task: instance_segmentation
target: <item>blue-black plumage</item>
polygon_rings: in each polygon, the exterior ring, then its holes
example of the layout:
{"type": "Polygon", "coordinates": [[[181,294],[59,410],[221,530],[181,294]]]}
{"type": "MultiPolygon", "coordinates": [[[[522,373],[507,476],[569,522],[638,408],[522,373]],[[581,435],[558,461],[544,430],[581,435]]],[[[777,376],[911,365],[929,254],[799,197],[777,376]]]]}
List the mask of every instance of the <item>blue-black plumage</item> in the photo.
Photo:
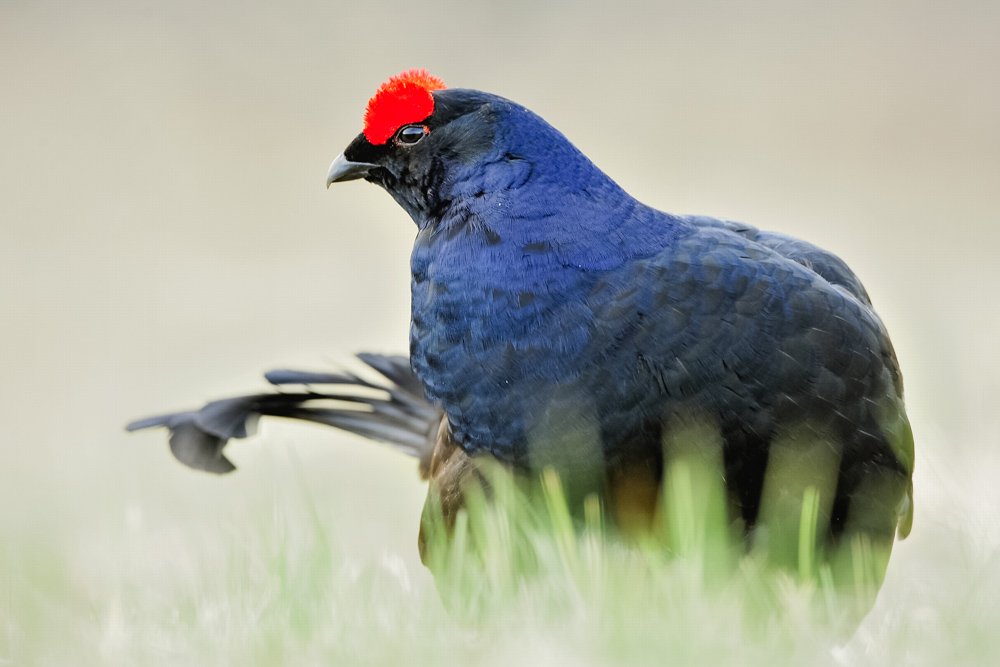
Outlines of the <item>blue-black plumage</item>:
{"type": "MultiPolygon", "coordinates": [[[[820,442],[831,451],[835,494],[830,510],[830,540],[851,524],[883,543],[908,532],[912,515],[913,441],[903,405],[902,379],[889,337],[858,277],[837,256],[802,240],[711,217],[666,214],[634,199],[547,122],[513,101],[475,90],[451,89],[411,71],[385,84],[369,104],[365,128],[331,167],[328,183],[364,178],[386,189],[418,226],[411,259],[410,371],[400,359],[371,355],[364,360],[389,379],[387,399],[357,399],[362,409],[314,407],[329,396],[315,391],[246,399],[140,423],[191,433],[201,428],[215,439],[246,435],[234,425],[257,413],[316,420],[393,443],[421,457],[422,469],[443,489],[459,489],[471,459],[483,455],[520,471],[553,464],[568,476],[592,481],[599,493],[639,469],[655,479],[663,471],[664,449],[677,425],[699,420],[719,433],[731,507],[748,532],[757,519],[768,462],[775,444],[793,439],[820,442]]],[[[337,400],[350,400],[350,387],[373,387],[356,376],[283,372],[270,376],[277,384],[325,382],[338,386],[337,400]]],[[[212,439],[205,451],[220,456],[222,446],[212,439]]]]}

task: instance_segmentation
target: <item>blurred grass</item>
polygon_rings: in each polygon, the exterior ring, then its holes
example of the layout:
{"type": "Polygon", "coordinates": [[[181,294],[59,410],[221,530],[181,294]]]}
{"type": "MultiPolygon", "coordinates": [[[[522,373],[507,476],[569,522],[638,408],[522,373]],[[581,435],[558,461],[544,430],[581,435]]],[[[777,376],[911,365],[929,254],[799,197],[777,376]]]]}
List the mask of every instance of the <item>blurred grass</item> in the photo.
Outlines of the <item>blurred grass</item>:
{"type": "MultiPolygon", "coordinates": [[[[808,547],[801,547],[796,571],[774,572],[758,556],[741,557],[715,519],[704,478],[711,468],[689,460],[669,469],[671,507],[658,538],[631,547],[613,535],[597,503],[587,498],[578,518],[567,505],[558,477],[547,473],[533,495],[498,478],[492,484],[493,504],[473,499],[468,513],[460,514],[453,543],[438,542],[437,562],[449,568],[439,590],[425,571],[412,565],[412,554],[389,551],[361,560],[351,543],[358,537],[334,517],[365,513],[363,504],[320,509],[325,494],[294,456],[267,473],[284,479],[281,490],[265,487],[229,508],[213,512],[212,521],[172,527],[147,522],[140,512],[126,513],[121,534],[96,521],[83,550],[62,535],[15,535],[0,550],[0,664],[24,665],[293,664],[381,665],[394,664],[710,664],[781,665],[990,664],[1000,653],[996,534],[974,534],[971,523],[944,526],[928,520],[939,549],[923,549],[901,565],[894,562],[877,606],[852,636],[844,635],[826,612],[843,610],[817,573],[808,547]]],[[[795,518],[797,534],[813,534],[818,497],[808,490],[795,518]]]]}
{"type": "MultiPolygon", "coordinates": [[[[595,493],[582,496],[566,487],[554,467],[545,467],[537,478],[514,476],[488,460],[478,462],[482,481],[466,489],[466,503],[449,528],[433,493],[423,516],[424,555],[447,607],[463,618],[475,618],[504,606],[524,588],[534,589],[540,580],[556,584],[546,589],[549,605],[599,607],[618,591],[643,580],[658,589],[660,573],[673,571],[675,564],[693,580],[682,586],[699,590],[710,599],[722,590],[732,594],[746,620],[756,628],[785,620],[787,614],[804,615],[834,635],[849,634],[872,605],[882,582],[892,544],[872,541],[876,536],[847,528],[835,542],[828,539],[830,512],[839,459],[814,455],[836,451],[825,442],[786,439],[773,445],[774,455],[766,475],[764,498],[753,534],[748,537],[738,512],[728,506],[721,438],[713,428],[693,422],[671,431],[663,443],[666,456],[663,489],[655,516],[625,513],[617,505],[613,516],[605,516],[605,506],[595,493]],[[629,581],[607,576],[609,571],[628,572],[629,581]],[[796,603],[788,608],[787,591],[795,590],[796,603]]],[[[855,501],[854,513],[881,511],[855,501]]]]}

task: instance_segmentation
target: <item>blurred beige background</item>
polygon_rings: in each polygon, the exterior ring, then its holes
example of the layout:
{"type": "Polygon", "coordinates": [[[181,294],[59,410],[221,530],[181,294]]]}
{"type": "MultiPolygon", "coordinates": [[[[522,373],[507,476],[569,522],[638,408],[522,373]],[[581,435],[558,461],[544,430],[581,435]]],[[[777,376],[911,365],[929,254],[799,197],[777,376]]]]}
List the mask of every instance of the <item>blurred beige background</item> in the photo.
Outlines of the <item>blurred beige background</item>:
{"type": "MultiPolygon", "coordinates": [[[[365,102],[382,79],[410,66],[426,67],[454,87],[481,88],[509,96],[545,116],[637,197],[666,210],[724,216],[800,236],[838,252],[860,273],[894,337],[908,385],[908,405],[918,440],[918,514],[913,543],[920,546],[921,527],[988,508],[1000,426],[1000,351],[998,347],[1000,267],[1000,4],[994,2],[684,3],[379,2],[60,2],[5,0],[0,5],[0,307],[2,315],[0,463],[0,568],[9,573],[71,560],[80,590],[98,589],[115,568],[183,568],[234,517],[310,496],[335,537],[361,560],[396,552],[417,570],[414,538],[423,491],[410,461],[384,448],[317,428],[268,423],[259,438],[230,446],[240,471],[221,480],[187,470],[172,460],[162,433],[123,434],[128,419],[262,386],[258,372],[276,366],[318,367],[348,362],[354,350],[405,351],[408,319],[408,252],[415,228],[387,195],[364,183],[323,188],[327,164],[359,131],[365,102]]],[[[997,531],[985,513],[973,524],[997,531]]]]}

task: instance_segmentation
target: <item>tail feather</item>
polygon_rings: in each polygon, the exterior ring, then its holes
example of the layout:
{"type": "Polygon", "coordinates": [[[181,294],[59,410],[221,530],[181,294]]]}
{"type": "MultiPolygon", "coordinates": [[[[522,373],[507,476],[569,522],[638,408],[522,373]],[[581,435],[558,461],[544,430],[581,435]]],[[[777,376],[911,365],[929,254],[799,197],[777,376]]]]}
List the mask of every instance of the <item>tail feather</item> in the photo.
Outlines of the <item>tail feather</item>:
{"type": "Polygon", "coordinates": [[[356,383],[356,378],[352,374],[302,371],[283,369],[274,369],[263,374],[265,378],[271,385],[299,385],[356,383]]]}
{"type": "Polygon", "coordinates": [[[327,425],[385,443],[419,459],[422,471],[428,466],[442,412],[425,398],[421,384],[411,371],[407,357],[363,353],[356,356],[386,381],[370,381],[350,372],[336,373],[312,372],[281,369],[268,372],[264,377],[279,389],[289,385],[301,385],[305,391],[251,394],[209,402],[199,410],[172,413],[136,420],[125,426],[128,431],[157,427],[169,428],[171,451],[178,460],[192,468],[220,474],[232,471],[235,467],[222,453],[229,439],[245,438],[253,433],[258,418],[262,416],[284,417],[327,425]],[[316,386],[329,386],[334,391],[319,391],[316,386]]]}
{"type": "Polygon", "coordinates": [[[428,440],[427,435],[410,429],[407,424],[400,424],[387,420],[381,420],[373,419],[371,413],[348,414],[343,411],[314,409],[304,413],[300,418],[335,427],[378,441],[394,445],[412,455],[419,456],[428,440]]]}
{"type": "Polygon", "coordinates": [[[424,390],[420,381],[412,371],[408,357],[398,355],[390,356],[362,352],[357,355],[359,359],[377,371],[408,395],[423,398],[424,390]]]}

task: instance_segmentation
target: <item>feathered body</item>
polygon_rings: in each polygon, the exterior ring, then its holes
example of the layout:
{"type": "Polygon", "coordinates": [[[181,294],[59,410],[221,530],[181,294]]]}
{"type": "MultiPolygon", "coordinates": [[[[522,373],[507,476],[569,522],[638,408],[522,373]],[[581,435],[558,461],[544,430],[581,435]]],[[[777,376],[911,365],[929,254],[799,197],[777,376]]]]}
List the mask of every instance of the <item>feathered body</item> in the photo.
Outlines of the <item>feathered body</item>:
{"type": "MultiPolygon", "coordinates": [[[[444,407],[453,439],[470,455],[483,454],[525,468],[555,430],[579,433],[580,453],[554,453],[563,464],[593,463],[590,436],[598,435],[604,466],[659,464],[664,426],[693,414],[711,421],[724,433],[727,477],[742,501],[744,518],[753,522],[770,442],[788,428],[803,429],[842,444],[838,522],[848,510],[849,491],[869,465],[905,476],[911,463],[906,434],[897,432],[902,413],[902,385],[892,346],[859,281],[838,258],[807,243],[712,218],[676,216],[650,208],[631,197],[543,119],[511,101],[476,91],[437,90],[428,142],[444,135],[413,190],[407,170],[375,169],[368,176],[394,194],[419,227],[412,256],[411,362],[430,399],[444,407]]],[[[559,437],[560,447],[572,446],[573,438],[559,437]]]]}
{"type": "MultiPolygon", "coordinates": [[[[616,477],[627,486],[635,470],[658,480],[671,428],[696,418],[721,433],[726,485],[736,512],[749,531],[756,518],[773,443],[791,437],[824,443],[833,452],[835,493],[830,512],[830,536],[835,538],[848,522],[890,544],[898,522],[901,535],[910,530],[913,441],[903,407],[902,379],[888,335],[859,280],[839,258],[804,241],[728,221],[664,213],[635,200],[544,120],[520,105],[487,92],[450,88],[421,72],[408,72],[385,83],[368,105],[365,129],[333,164],[328,183],[362,178],[382,186],[409,214],[418,227],[411,260],[412,312],[410,362],[419,384],[394,358],[364,358],[391,381],[387,400],[355,399],[362,410],[314,408],[310,401],[347,395],[310,392],[248,397],[229,404],[140,422],[134,426],[167,425],[175,441],[207,454],[187,460],[199,466],[219,455],[226,439],[246,435],[240,426],[253,414],[273,414],[319,421],[399,444],[417,453],[441,495],[460,503],[462,483],[476,457],[485,456],[522,471],[552,464],[565,473],[600,470],[598,485],[616,477]],[[884,489],[872,494],[870,481],[884,489]]],[[[354,376],[285,373],[279,381],[373,386],[354,376]]]]}

